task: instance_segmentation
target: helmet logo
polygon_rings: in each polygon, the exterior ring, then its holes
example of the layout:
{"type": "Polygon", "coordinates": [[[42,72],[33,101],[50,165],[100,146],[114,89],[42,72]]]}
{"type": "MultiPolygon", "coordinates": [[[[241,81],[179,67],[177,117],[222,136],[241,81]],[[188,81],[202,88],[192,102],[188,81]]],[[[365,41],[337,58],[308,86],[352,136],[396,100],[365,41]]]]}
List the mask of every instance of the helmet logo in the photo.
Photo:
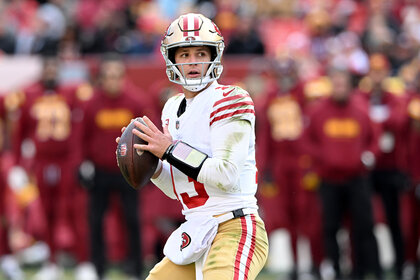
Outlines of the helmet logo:
{"type": "Polygon", "coordinates": [[[196,38],[192,36],[189,36],[185,38],[185,41],[192,41],[196,40],[196,38]]]}
{"type": "Polygon", "coordinates": [[[163,39],[164,39],[168,36],[170,36],[174,33],[171,28],[172,25],[169,25],[166,30],[164,34],[163,39]]]}
{"type": "MultiPolygon", "coordinates": [[[[215,30],[218,34],[218,35],[222,37],[221,31],[219,29],[216,24],[212,21],[213,27],[214,25],[215,30]]],[[[210,30],[210,32],[213,32],[214,34],[214,32],[210,30]]]]}
{"type": "Polygon", "coordinates": [[[181,247],[180,245],[180,250],[184,249],[185,248],[191,243],[191,239],[189,235],[185,232],[182,232],[181,236],[182,240],[181,247]]]}

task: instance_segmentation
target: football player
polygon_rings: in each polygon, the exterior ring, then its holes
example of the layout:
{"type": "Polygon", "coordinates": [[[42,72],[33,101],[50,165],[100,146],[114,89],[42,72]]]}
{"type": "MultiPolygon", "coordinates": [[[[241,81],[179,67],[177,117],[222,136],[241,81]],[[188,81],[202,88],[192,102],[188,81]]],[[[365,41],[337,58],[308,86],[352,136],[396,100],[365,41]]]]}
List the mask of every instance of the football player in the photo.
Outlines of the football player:
{"type": "MultiPolygon", "coordinates": [[[[39,195],[42,212],[37,216],[45,218],[45,224],[34,218],[29,219],[37,228],[37,238],[47,243],[51,252],[49,262],[45,263],[33,279],[58,279],[62,274],[60,267],[56,264],[58,255],[64,252],[79,251],[77,258],[83,264],[87,259],[87,246],[88,240],[83,234],[79,234],[78,229],[74,230],[73,224],[82,217],[75,218],[72,214],[72,202],[69,198],[77,191],[77,183],[74,175],[79,160],[75,142],[75,128],[80,125],[80,114],[77,108],[80,101],[75,86],[65,86],[59,81],[60,61],[56,56],[49,56],[44,58],[41,79],[23,90],[24,94],[24,100],[18,110],[16,124],[14,123],[12,145],[16,167],[22,166],[27,170],[28,176],[33,184],[27,184],[28,193],[39,195]],[[80,249],[75,248],[80,244],[80,249]]],[[[13,178],[13,171],[9,176],[13,178]]]]}
{"type": "Polygon", "coordinates": [[[257,110],[257,145],[258,149],[257,160],[260,177],[260,187],[257,195],[259,202],[262,216],[267,225],[267,231],[269,236],[274,230],[282,228],[287,230],[290,236],[290,242],[294,264],[290,272],[290,279],[297,279],[298,243],[299,234],[307,237],[310,243],[313,271],[316,275],[323,259],[321,222],[319,201],[317,196],[318,178],[313,171],[310,155],[305,154],[301,146],[304,126],[305,112],[310,105],[305,90],[305,84],[299,76],[299,66],[296,58],[284,52],[272,57],[273,64],[272,69],[274,78],[261,98],[261,110],[257,110]]]}
{"type": "Polygon", "coordinates": [[[323,236],[326,258],[332,265],[333,279],[342,279],[343,271],[339,261],[340,253],[336,235],[342,224],[344,213],[348,212],[352,225],[352,252],[354,259],[351,279],[364,279],[368,274],[377,279],[381,279],[382,271],[379,262],[377,243],[373,231],[374,223],[370,189],[367,174],[373,166],[377,152],[376,142],[377,138],[375,129],[365,108],[353,94],[350,74],[347,69],[328,68],[328,73],[333,90],[330,96],[314,105],[308,113],[308,124],[305,128],[302,146],[314,160],[316,171],[321,180],[319,188],[319,193],[322,215],[323,236]]]}
{"type": "Polygon", "coordinates": [[[224,40],[217,26],[209,19],[200,14],[189,13],[181,16],[170,24],[161,45],[161,51],[166,63],[166,72],[170,81],[183,86],[183,92],[169,99],[165,105],[162,113],[163,133],[147,117],[143,117],[147,127],[136,121],[136,126],[145,133],[132,131],[139,137],[146,141],[147,145],[134,144],[134,148],[149,151],[161,159],[152,180],[165,194],[181,203],[186,220],[169,238],[164,248],[165,258],[151,270],[147,279],[255,279],[265,264],[268,252],[268,240],[264,224],[257,212],[258,207],[255,195],[257,187],[257,170],[255,160],[255,119],[254,104],[248,93],[240,87],[228,85],[220,85],[217,81],[223,70],[221,60],[224,47],[224,40]]]}
{"type": "Polygon", "coordinates": [[[380,133],[378,141],[379,152],[375,166],[370,175],[370,179],[374,190],[382,200],[384,214],[391,233],[392,243],[395,254],[395,260],[393,266],[393,272],[397,278],[401,278],[403,266],[405,261],[404,242],[401,224],[401,205],[400,200],[404,191],[409,186],[407,174],[407,168],[404,161],[407,147],[408,131],[403,129],[403,125],[407,118],[404,108],[404,97],[391,92],[386,86],[386,82],[389,77],[391,69],[391,65],[388,59],[384,54],[378,53],[374,53],[370,55],[369,64],[370,69],[368,74],[360,83],[358,92],[356,93],[358,98],[365,102],[369,111],[370,118],[380,133]]]}
{"type": "MultiPolygon", "coordinates": [[[[140,228],[138,210],[138,194],[127,183],[115,163],[115,156],[111,153],[103,152],[113,150],[113,140],[119,135],[120,127],[129,122],[134,116],[145,112],[146,105],[139,97],[142,93],[130,83],[126,76],[126,70],[124,62],[120,56],[115,54],[109,54],[103,58],[99,65],[98,82],[94,88],[92,98],[83,105],[83,124],[81,128],[81,137],[83,145],[83,162],[80,168],[80,177],[83,185],[88,189],[88,217],[90,231],[89,236],[91,241],[90,248],[91,259],[96,269],[97,274],[101,280],[108,270],[106,248],[107,250],[106,236],[103,230],[105,223],[105,216],[108,210],[112,208],[112,198],[117,196],[121,203],[121,209],[124,216],[124,225],[127,230],[127,236],[128,240],[126,253],[125,272],[135,279],[140,278],[142,266],[140,240],[140,228]]],[[[114,234],[119,231],[118,227],[113,227],[110,232],[114,234]]]]}

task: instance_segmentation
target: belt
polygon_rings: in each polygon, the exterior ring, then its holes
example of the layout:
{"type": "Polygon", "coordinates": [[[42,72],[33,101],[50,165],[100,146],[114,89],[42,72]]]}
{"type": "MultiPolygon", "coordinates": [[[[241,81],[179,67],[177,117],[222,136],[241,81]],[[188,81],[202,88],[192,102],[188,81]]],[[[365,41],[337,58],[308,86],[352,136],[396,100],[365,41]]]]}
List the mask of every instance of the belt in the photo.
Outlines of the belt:
{"type": "Polygon", "coordinates": [[[258,213],[257,209],[247,208],[240,208],[226,213],[219,216],[216,216],[216,218],[219,224],[235,218],[243,217],[250,214],[256,214],[258,213]]]}

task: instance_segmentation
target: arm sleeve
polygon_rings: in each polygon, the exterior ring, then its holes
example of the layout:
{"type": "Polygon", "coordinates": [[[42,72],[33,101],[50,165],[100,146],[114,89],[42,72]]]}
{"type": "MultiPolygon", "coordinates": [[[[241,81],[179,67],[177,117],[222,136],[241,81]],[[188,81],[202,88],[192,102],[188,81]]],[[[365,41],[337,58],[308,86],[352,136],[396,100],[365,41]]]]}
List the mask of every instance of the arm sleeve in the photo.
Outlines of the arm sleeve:
{"type": "Polygon", "coordinates": [[[162,165],[162,170],[160,174],[157,178],[153,179],[151,179],[152,183],[154,184],[163,192],[169,197],[173,199],[177,199],[177,198],[173,190],[172,181],[171,176],[170,165],[168,162],[164,161],[160,161],[162,165]]]}
{"type": "Polygon", "coordinates": [[[211,126],[211,142],[212,156],[205,161],[198,175],[197,181],[201,182],[207,186],[216,188],[226,192],[240,192],[239,185],[239,176],[242,168],[248,155],[250,137],[252,129],[252,125],[249,121],[240,119],[221,121],[211,126]]]}

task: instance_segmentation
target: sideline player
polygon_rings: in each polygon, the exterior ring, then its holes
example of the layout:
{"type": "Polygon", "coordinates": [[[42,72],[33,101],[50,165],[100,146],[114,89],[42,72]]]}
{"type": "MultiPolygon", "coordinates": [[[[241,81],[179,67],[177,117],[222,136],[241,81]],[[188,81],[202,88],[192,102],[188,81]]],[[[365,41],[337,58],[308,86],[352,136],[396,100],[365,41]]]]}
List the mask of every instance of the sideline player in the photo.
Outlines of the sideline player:
{"type": "Polygon", "coordinates": [[[83,146],[83,163],[80,171],[82,184],[88,189],[88,216],[90,232],[90,250],[92,262],[95,266],[98,277],[102,279],[108,270],[106,246],[106,237],[104,233],[105,215],[111,207],[112,198],[117,196],[121,204],[124,219],[123,223],[126,227],[128,240],[126,249],[125,272],[133,278],[140,277],[142,268],[140,236],[140,224],[137,210],[139,206],[138,195],[126,182],[115,163],[115,158],[112,154],[105,152],[113,149],[113,139],[118,136],[120,127],[125,124],[132,118],[137,115],[145,112],[145,104],[138,96],[142,94],[126,79],[126,69],[122,58],[114,54],[109,54],[101,61],[97,78],[98,82],[94,89],[92,98],[85,103],[83,109],[84,116],[81,131],[83,146]]]}
{"type": "Polygon", "coordinates": [[[221,58],[224,48],[223,38],[217,27],[212,21],[200,14],[187,14],[179,17],[169,26],[161,45],[161,51],[166,62],[166,71],[170,81],[183,86],[183,93],[169,99],[162,112],[163,134],[147,117],[143,118],[148,127],[136,122],[136,126],[140,128],[145,134],[133,132],[148,143],[148,145],[134,145],[135,148],[149,151],[162,159],[151,181],[156,185],[169,197],[180,200],[187,221],[170,236],[164,250],[166,257],[152,269],[147,279],[255,279],[265,264],[268,252],[268,241],[264,224],[258,215],[255,194],[257,189],[255,155],[255,115],[253,101],[245,90],[235,86],[223,86],[216,83],[222,72],[221,58]]]}

